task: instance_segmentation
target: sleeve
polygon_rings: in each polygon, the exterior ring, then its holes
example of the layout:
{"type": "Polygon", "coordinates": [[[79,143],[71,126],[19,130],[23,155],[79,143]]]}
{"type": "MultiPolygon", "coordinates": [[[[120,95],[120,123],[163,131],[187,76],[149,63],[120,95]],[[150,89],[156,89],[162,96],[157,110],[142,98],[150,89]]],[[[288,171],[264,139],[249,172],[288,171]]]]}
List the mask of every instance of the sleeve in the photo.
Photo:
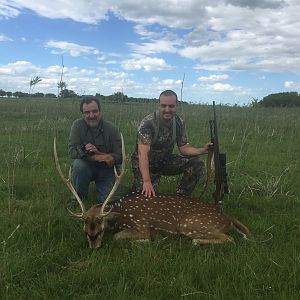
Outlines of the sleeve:
{"type": "Polygon", "coordinates": [[[144,118],[138,128],[137,137],[137,144],[150,145],[153,139],[154,135],[154,131],[153,126],[150,120],[145,120],[144,118]]]}
{"type": "Polygon", "coordinates": [[[176,121],[176,127],[177,131],[176,138],[176,142],[178,147],[181,147],[189,143],[188,142],[186,131],[185,123],[182,119],[178,117],[178,119],[176,121]]]}
{"type": "Polygon", "coordinates": [[[111,132],[112,132],[111,137],[111,146],[112,152],[110,153],[112,156],[114,160],[114,164],[116,165],[120,165],[122,162],[122,148],[121,135],[117,128],[116,127],[112,127],[111,132]]]}
{"type": "Polygon", "coordinates": [[[76,121],[75,120],[73,124],[72,124],[69,136],[68,145],[68,152],[71,158],[73,159],[80,158],[77,149],[77,147],[80,146],[81,142],[80,131],[79,123],[76,121]]]}

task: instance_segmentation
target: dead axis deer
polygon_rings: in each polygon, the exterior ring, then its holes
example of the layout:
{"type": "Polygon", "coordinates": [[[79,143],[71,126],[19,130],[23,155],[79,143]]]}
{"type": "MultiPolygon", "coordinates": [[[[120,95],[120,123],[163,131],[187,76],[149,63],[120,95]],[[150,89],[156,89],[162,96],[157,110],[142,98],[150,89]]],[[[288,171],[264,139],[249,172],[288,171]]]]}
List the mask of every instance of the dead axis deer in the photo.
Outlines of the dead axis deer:
{"type": "Polygon", "coordinates": [[[179,234],[191,238],[194,244],[222,243],[228,241],[233,241],[233,238],[228,234],[232,225],[236,229],[246,238],[249,237],[250,233],[247,227],[234,218],[220,211],[214,206],[210,204],[202,202],[186,196],[168,195],[159,195],[149,198],[142,194],[130,194],[112,203],[108,203],[118,186],[124,173],[124,168],[125,154],[123,136],[122,138],[123,160],[120,176],[115,171],[116,177],[116,181],[109,195],[102,205],[96,205],[86,211],[83,203],[71,184],[70,179],[66,179],[63,175],[58,162],[55,139],[54,142],[54,154],[56,166],[61,177],[77,200],[82,210],[81,214],[76,214],[70,211],[72,215],[84,221],[84,230],[87,236],[90,248],[97,248],[101,246],[101,240],[110,220],[116,219],[115,227],[118,231],[114,236],[115,239],[149,240],[158,232],[164,232],[170,234],[179,234]]]}

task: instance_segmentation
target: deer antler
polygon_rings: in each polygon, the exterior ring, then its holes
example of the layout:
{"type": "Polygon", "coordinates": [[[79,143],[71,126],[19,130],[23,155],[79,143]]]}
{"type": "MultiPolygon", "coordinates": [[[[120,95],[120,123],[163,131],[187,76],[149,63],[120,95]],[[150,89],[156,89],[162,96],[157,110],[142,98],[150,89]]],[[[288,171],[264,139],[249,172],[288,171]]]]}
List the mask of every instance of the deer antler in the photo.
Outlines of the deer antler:
{"type": "Polygon", "coordinates": [[[109,214],[111,210],[107,211],[109,212],[104,213],[105,208],[107,204],[110,200],[113,195],[117,189],[120,183],[125,171],[125,162],[126,158],[124,142],[123,136],[121,133],[122,152],[122,158],[121,171],[119,176],[117,172],[115,165],[114,167],[114,171],[116,179],[111,191],[103,203],[100,211],[99,216],[105,216],[109,214]]]}
{"type": "Polygon", "coordinates": [[[75,197],[80,206],[82,211],[80,214],[76,214],[72,212],[72,211],[68,209],[68,210],[74,217],[83,218],[85,217],[86,211],[84,205],[79,196],[75,190],[71,182],[71,167],[69,171],[69,175],[68,179],[64,177],[61,168],[59,164],[57,153],[56,144],[56,137],[54,137],[53,147],[54,155],[55,162],[56,168],[61,178],[71,192],[75,197]]]}

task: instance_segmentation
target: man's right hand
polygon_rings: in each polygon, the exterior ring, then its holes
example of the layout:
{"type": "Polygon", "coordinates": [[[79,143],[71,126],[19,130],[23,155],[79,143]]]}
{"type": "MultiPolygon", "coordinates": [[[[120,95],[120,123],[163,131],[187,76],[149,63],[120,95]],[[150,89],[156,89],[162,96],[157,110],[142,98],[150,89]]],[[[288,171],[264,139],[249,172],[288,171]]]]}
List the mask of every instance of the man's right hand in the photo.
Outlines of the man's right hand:
{"type": "Polygon", "coordinates": [[[98,154],[94,155],[96,161],[100,162],[104,162],[110,167],[112,167],[114,164],[114,160],[112,156],[113,155],[107,154],[98,154]]]}
{"type": "Polygon", "coordinates": [[[153,196],[155,197],[156,196],[155,191],[151,182],[144,182],[143,185],[142,194],[144,194],[146,196],[151,198],[153,196]]]}

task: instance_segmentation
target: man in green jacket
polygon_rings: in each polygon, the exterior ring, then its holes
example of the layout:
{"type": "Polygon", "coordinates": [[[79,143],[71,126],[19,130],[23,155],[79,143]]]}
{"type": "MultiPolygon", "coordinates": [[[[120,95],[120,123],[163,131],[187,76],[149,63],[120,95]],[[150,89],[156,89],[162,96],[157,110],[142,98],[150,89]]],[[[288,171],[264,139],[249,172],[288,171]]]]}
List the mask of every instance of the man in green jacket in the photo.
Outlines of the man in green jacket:
{"type": "Polygon", "coordinates": [[[94,96],[84,96],[80,104],[80,110],[82,114],[82,118],[75,120],[71,128],[68,146],[69,154],[73,160],[72,165],[72,183],[76,191],[81,199],[87,197],[90,182],[95,181],[97,196],[99,203],[103,202],[109,193],[115,181],[114,165],[119,166],[122,161],[122,154],[121,137],[117,128],[110,122],[103,120],[102,115],[102,109],[98,98],[94,96]]]}

